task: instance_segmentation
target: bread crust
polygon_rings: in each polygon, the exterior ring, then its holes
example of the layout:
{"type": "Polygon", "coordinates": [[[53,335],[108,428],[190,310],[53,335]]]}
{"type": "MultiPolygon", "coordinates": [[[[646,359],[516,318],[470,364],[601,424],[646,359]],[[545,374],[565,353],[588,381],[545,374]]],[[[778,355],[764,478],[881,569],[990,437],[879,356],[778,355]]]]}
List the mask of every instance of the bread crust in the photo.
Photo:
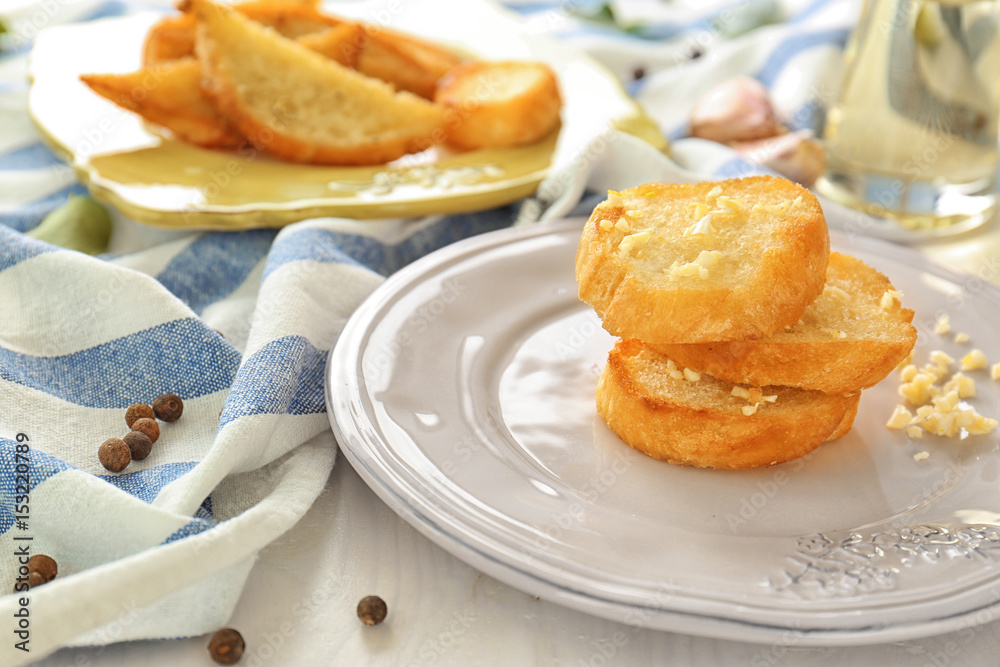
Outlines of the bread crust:
{"type": "Polygon", "coordinates": [[[760,176],[694,184],[648,184],[628,189],[598,205],[583,229],[576,259],[576,272],[580,299],[592,305],[610,334],[659,344],[698,343],[760,339],[798,322],[807,307],[823,290],[829,253],[829,234],[819,202],[808,190],[783,178],[760,176]],[[692,266],[703,251],[720,253],[716,265],[709,267],[707,279],[698,275],[672,275],[670,267],[692,266]],[[720,213],[710,213],[712,234],[687,234],[699,221],[699,205],[720,213]],[[649,230],[649,240],[623,251],[623,238],[649,230]],[[720,192],[736,204],[724,206],[713,192],[720,192]],[[628,231],[617,228],[624,221],[628,231]]]}
{"type": "Polygon", "coordinates": [[[895,289],[888,278],[857,258],[835,252],[830,254],[826,289],[806,310],[801,320],[789,329],[761,339],[684,345],[656,344],[651,346],[682,365],[727,381],[755,385],[784,385],[835,393],[846,393],[873,386],[886,377],[911,351],[916,341],[917,331],[911,324],[915,312],[903,307],[896,298],[888,308],[883,308],[882,299],[895,289]]]}
{"type": "Polygon", "coordinates": [[[841,438],[847,435],[852,428],[858,413],[862,392],[859,391],[854,394],[854,402],[845,414],[835,431],[827,437],[826,442],[830,442],[841,438]]]}
{"type": "Polygon", "coordinates": [[[762,394],[778,396],[774,404],[762,400],[753,414],[745,415],[741,409],[749,403],[730,394],[734,385],[703,376],[697,383],[697,392],[686,386],[687,380],[672,380],[666,377],[666,357],[655,353],[638,340],[619,340],[610,354],[596,391],[597,409],[608,426],[630,446],[654,458],[676,464],[724,469],[742,469],[771,466],[798,458],[818,447],[845,424],[845,417],[860,398],[856,395],[834,395],[783,387],[764,387],[762,394]]]}

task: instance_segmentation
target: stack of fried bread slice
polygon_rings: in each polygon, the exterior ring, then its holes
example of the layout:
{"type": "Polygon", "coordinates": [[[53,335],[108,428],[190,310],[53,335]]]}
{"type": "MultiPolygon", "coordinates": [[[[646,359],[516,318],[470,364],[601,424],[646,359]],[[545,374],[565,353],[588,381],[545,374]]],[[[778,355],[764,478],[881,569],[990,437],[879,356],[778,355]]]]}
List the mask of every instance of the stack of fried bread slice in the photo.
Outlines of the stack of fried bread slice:
{"type": "Polygon", "coordinates": [[[916,340],[912,311],[901,307],[898,293],[886,277],[854,257],[829,251],[829,235],[820,205],[809,191],[781,178],[755,177],[708,183],[676,185],[648,184],[614,194],[596,207],[582,234],[575,264],[580,298],[594,307],[608,332],[619,337],[597,386],[597,409],[609,427],[631,446],[655,458],[679,464],[728,469],[762,467],[792,460],[850,431],[863,389],[878,383],[909,354],[916,340]]]}

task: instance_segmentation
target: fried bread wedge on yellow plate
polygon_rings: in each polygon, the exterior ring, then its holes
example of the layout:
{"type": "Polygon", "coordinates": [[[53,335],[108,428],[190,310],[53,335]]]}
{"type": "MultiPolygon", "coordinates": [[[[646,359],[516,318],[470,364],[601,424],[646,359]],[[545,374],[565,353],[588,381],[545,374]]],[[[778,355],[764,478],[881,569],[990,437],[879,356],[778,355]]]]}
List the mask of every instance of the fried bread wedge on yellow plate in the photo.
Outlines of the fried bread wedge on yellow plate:
{"type": "Polygon", "coordinates": [[[202,67],[202,87],[222,115],[257,147],[280,158],[301,163],[350,165],[383,164],[411,152],[423,150],[438,142],[444,114],[440,108],[410,93],[395,91],[392,86],[345,67],[250,20],[232,9],[204,0],[190,0],[184,4],[199,20],[195,49],[202,67]]]}
{"type": "Polygon", "coordinates": [[[463,149],[505,148],[534,143],[554,130],[560,120],[561,97],[556,78],[550,67],[538,62],[506,61],[474,61],[451,69],[438,83],[434,99],[446,109],[446,140],[450,144],[463,149]]]}
{"type": "Polygon", "coordinates": [[[911,351],[916,341],[918,331],[911,325],[915,311],[903,308],[889,279],[860,260],[845,254],[831,252],[824,291],[806,310],[798,323],[769,337],[753,340],[683,345],[651,345],[655,349],[687,367],[729,381],[758,385],[775,384],[840,393],[871,387],[887,376],[911,351]]]}
{"type": "Polygon", "coordinates": [[[244,138],[218,114],[213,104],[203,94],[200,87],[201,67],[195,59],[190,57],[159,63],[135,72],[124,74],[81,74],[81,80],[97,93],[124,108],[134,112],[149,121],[165,127],[180,139],[189,143],[208,148],[236,148],[244,138]]]}

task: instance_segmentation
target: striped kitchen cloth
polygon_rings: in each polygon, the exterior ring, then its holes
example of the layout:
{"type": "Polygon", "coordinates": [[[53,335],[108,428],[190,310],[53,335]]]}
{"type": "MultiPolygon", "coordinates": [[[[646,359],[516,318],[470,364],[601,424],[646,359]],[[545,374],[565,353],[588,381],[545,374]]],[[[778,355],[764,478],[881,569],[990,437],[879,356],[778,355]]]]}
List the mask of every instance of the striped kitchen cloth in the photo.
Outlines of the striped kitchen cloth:
{"type": "MultiPolygon", "coordinates": [[[[726,76],[750,74],[769,84],[782,115],[802,127],[815,127],[826,103],[824,95],[856,8],[845,0],[692,2],[509,2],[529,30],[551,34],[593,54],[617,73],[674,143],[670,160],[649,146],[610,129],[550,176],[537,199],[475,214],[358,222],[340,219],[311,219],[277,230],[201,233],[155,230],[116,216],[108,252],[95,257],[43,243],[24,234],[69,197],[86,193],[71,171],[43,146],[26,113],[26,64],[33,34],[44,25],[124,14],[167,3],[94,0],[16,0],[19,8],[0,54],[0,467],[0,586],[15,587],[23,553],[47,553],[60,564],[57,579],[32,591],[23,652],[14,641],[0,642],[0,665],[24,664],[62,646],[201,635],[226,624],[257,552],[292,526],[320,493],[334,464],[335,447],[322,397],[327,354],[352,311],[389,273],[455,240],[525,221],[587,212],[599,190],[647,181],[721,177],[761,170],[723,147],[687,137],[686,115],[695,96],[726,76]],[[179,394],[186,404],[180,420],[163,424],[152,454],[116,475],[104,470],[95,455],[102,440],[125,433],[124,409],[167,392],[179,394]]],[[[11,619],[22,607],[19,593],[0,597],[0,617],[11,619]]]]}

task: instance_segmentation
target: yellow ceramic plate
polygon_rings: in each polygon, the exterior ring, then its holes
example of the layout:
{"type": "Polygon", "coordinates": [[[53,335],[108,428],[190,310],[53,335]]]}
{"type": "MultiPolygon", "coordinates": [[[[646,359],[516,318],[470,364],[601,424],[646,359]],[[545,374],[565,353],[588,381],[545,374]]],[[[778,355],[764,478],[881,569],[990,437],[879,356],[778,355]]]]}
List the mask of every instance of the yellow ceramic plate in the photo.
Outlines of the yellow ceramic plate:
{"type": "Polygon", "coordinates": [[[553,163],[568,158],[591,138],[610,127],[624,129],[663,147],[664,140],[610,72],[588,57],[544,37],[527,33],[516,17],[483,0],[390,3],[384,8],[368,3],[345,3],[337,7],[362,20],[418,34],[490,59],[528,59],[546,61],[557,71],[565,101],[560,129],[539,143],[521,148],[454,153],[433,149],[377,167],[330,167],[290,164],[263,156],[202,149],[175,140],[88,90],[77,78],[82,73],[130,72],[139,68],[142,41],[149,28],[161,15],[148,13],[52,28],[39,34],[31,57],[29,111],[47,143],[73,166],[94,195],[137,221],[168,227],[231,229],[283,225],[305,218],[323,216],[370,218],[464,212],[502,205],[530,195],[553,163]],[[468,26],[455,35],[454,25],[468,26]]]}

